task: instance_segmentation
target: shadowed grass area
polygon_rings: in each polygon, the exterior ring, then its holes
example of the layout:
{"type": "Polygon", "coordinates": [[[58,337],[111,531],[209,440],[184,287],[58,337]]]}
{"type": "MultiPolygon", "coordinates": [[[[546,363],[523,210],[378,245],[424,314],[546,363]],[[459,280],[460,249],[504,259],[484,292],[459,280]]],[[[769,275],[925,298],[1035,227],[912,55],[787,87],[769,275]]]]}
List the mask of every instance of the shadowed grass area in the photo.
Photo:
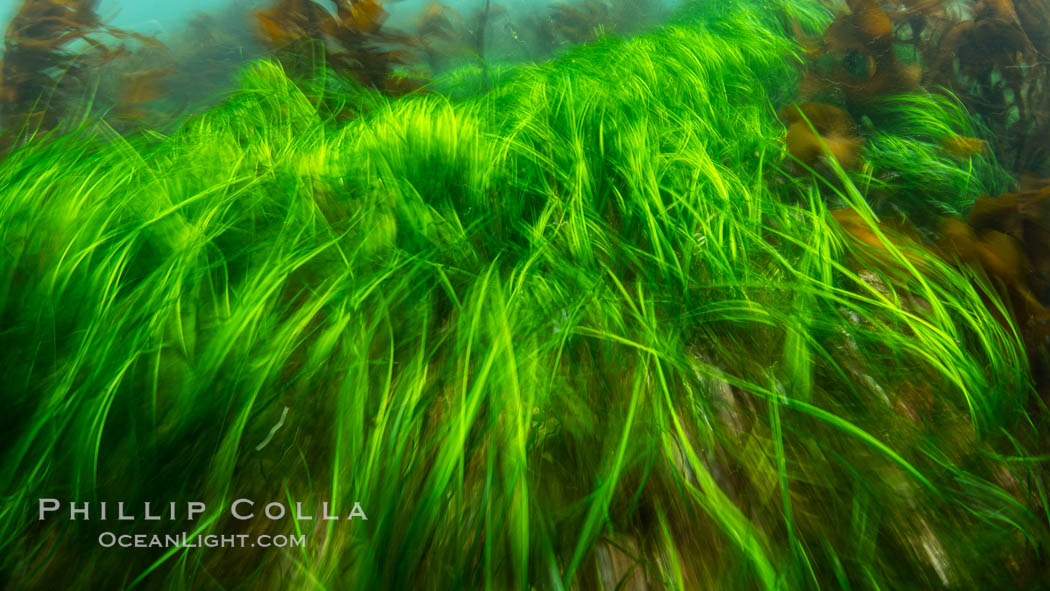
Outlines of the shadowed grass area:
{"type": "MultiPolygon", "coordinates": [[[[0,362],[5,368],[0,548],[6,588],[307,589],[600,589],[1007,588],[1038,584],[1047,530],[1044,465],[1032,454],[1040,428],[1019,339],[982,301],[992,288],[923,252],[890,247],[888,268],[857,266],[859,249],[834,222],[815,183],[786,180],[778,108],[793,98],[797,46],[777,32],[781,13],[741,2],[715,16],[700,8],[674,25],[631,40],[608,39],[502,77],[493,90],[456,101],[435,93],[389,101],[363,91],[344,91],[363,116],[336,125],[273,63],[256,63],[236,96],[167,137],[131,138],[87,132],[22,149],[0,164],[0,362]],[[196,521],[37,521],[37,498],[85,501],[206,501],[209,511],[196,521]],[[304,548],[128,549],[98,547],[100,532],[305,534],[304,548]],[[237,497],[302,507],[314,520],[235,520],[226,509],[237,497]],[[320,520],[323,501],[345,516],[358,501],[368,520],[320,520]]],[[[880,190],[919,196],[926,180],[915,165],[893,176],[893,143],[922,141],[914,130],[968,125],[957,111],[915,107],[880,129],[870,169],[855,183],[842,175],[836,196],[873,224],[865,193],[881,177],[880,190]]],[[[937,161],[941,192],[962,204],[999,180],[993,165],[975,158],[966,165],[937,161]]]]}

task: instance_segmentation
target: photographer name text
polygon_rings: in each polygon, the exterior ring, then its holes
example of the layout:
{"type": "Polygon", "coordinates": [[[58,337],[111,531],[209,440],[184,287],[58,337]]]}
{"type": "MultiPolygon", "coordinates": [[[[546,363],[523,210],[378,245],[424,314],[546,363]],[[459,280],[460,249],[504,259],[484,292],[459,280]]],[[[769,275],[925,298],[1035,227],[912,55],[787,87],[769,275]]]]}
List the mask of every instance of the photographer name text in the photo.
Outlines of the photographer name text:
{"type": "MultiPolygon", "coordinates": [[[[119,502],[69,502],[64,504],[56,498],[40,498],[38,504],[38,519],[42,521],[53,517],[66,515],[70,521],[85,520],[147,521],[176,520],[194,521],[208,512],[207,504],[199,501],[159,503],[146,502],[138,504],[119,502]]],[[[263,518],[273,521],[293,519],[297,521],[324,520],[368,520],[360,502],[354,502],[350,508],[341,512],[329,502],[321,502],[319,506],[304,508],[303,502],[295,502],[293,507],[281,502],[258,503],[248,498],[241,498],[231,502],[227,509],[232,517],[239,520],[248,520],[263,518]]]]}

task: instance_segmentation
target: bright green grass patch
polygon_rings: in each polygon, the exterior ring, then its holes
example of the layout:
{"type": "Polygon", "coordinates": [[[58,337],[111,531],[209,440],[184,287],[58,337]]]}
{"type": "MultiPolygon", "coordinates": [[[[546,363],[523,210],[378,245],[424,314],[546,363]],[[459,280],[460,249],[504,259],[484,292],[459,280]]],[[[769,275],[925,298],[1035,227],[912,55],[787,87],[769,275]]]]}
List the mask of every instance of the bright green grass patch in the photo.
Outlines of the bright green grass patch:
{"type": "Polygon", "coordinates": [[[872,165],[877,178],[872,191],[886,194],[885,210],[902,214],[921,225],[934,226],[938,216],[946,215],[965,216],[980,194],[997,195],[1010,189],[1011,178],[997,166],[991,153],[980,153],[965,157],[953,156],[941,144],[953,136],[980,138],[987,135],[958,102],[943,94],[923,93],[886,97],[875,103],[870,112],[870,137],[864,155],[872,165]]]}
{"type": "MultiPolygon", "coordinates": [[[[1004,460],[1024,456],[1028,370],[1016,335],[996,322],[969,279],[937,260],[888,276],[858,271],[814,184],[802,200],[783,198],[781,127],[775,116],[796,80],[797,48],[774,27],[776,16],[740,2],[730,13],[673,26],[632,40],[607,39],[499,80],[492,91],[458,101],[432,93],[393,101],[351,89],[343,99],[366,115],[335,125],[272,63],[255,64],[237,95],[160,141],[71,136],[17,152],[0,165],[0,359],[7,370],[2,424],[4,504],[0,518],[5,583],[11,588],[496,589],[610,589],[632,576],[675,589],[980,587],[1025,580],[1047,531],[1039,503],[1040,463],[1004,460]],[[135,522],[135,533],[305,534],[306,548],[137,551],[98,548],[105,522],[35,521],[38,499],[208,502],[210,515],[200,522],[135,522]],[[240,497],[316,508],[327,500],[345,515],[359,501],[368,521],[236,521],[223,509],[240,497]]],[[[848,182],[840,197],[868,213],[862,195],[848,182]]],[[[902,174],[902,191],[924,180],[902,174]]]]}

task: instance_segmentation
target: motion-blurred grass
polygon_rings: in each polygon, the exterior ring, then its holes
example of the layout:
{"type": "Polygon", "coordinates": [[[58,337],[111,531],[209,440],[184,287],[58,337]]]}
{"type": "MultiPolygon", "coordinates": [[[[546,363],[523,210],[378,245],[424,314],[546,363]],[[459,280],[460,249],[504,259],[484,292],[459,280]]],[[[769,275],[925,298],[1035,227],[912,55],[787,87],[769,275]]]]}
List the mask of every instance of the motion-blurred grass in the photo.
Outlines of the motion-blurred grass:
{"type": "Polygon", "coordinates": [[[949,105],[919,95],[880,129],[865,172],[824,183],[789,178],[776,110],[794,97],[799,48],[780,31],[785,13],[814,28],[829,16],[806,5],[731,3],[716,12],[697,4],[667,28],[629,40],[607,38],[544,64],[520,67],[454,101],[435,91],[392,101],[345,87],[338,96],[362,115],[346,123],[320,114],[306,82],[293,83],[272,62],[255,63],[235,96],[167,136],[124,138],[99,126],[20,149],[0,164],[0,362],[2,368],[0,582],[11,589],[808,589],[1014,588],[1039,586],[1047,532],[1044,463],[1034,453],[1044,420],[1031,396],[1025,357],[1014,329],[1001,325],[982,299],[992,288],[923,252],[891,251],[897,271],[859,268],[856,249],[827,213],[829,198],[849,204],[873,222],[865,197],[872,186],[923,207],[960,208],[1002,178],[992,162],[937,160],[935,192],[921,173],[936,156],[937,129],[971,124],[949,105]],[[344,514],[360,500],[368,521],[269,521],[135,522],[133,532],[306,533],[304,550],[128,550],[99,548],[96,537],[113,522],[35,521],[40,497],[130,502],[203,500],[217,510],[238,497],[315,507],[328,500],[344,514]],[[906,142],[917,158],[894,158],[893,141],[906,142]]]}

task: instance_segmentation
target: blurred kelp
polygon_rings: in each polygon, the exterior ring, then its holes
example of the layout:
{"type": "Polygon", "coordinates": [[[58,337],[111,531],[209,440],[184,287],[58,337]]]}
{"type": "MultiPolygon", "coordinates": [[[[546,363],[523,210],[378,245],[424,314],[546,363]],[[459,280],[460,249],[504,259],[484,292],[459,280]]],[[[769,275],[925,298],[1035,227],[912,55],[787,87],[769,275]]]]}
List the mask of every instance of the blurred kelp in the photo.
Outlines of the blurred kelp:
{"type": "Polygon", "coordinates": [[[906,92],[918,87],[921,77],[921,70],[917,64],[903,64],[894,48],[894,26],[878,0],[848,0],[848,12],[841,12],[822,34],[819,44],[809,40],[809,55],[815,65],[808,74],[813,78],[804,82],[803,92],[811,92],[815,87],[830,86],[841,91],[849,103],[869,101],[883,95],[906,92]],[[830,67],[824,67],[821,58],[826,55],[832,58],[830,67]]]}
{"type": "MultiPolygon", "coordinates": [[[[131,54],[125,41],[132,41],[156,47],[161,44],[151,37],[105,25],[96,12],[97,0],[24,0],[5,31],[3,60],[0,72],[0,128],[4,133],[4,143],[7,147],[58,127],[60,122],[68,123],[67,130],[83,122],[90,111],[97,80],[93,74],[96,69],[116,59],[131,54]]],[[[133,86],[138,86],[139,90],[129,89],[126,99],[133,102],[127,108],[133,108],[148,97],[143,86],[150,76],[141,74],[128,81],[133,86]]]]}
{"type": "Polygon", "coordinates": [[[834,159],[843,169],[854,169],[858,163],[860,150],[864,140],[857,135],[857,128],[851,116],[844,110],[831,105],[815,103],[793,104],[782,109],[778,115],[780,119],[788,128],[785,140],[788,151],[797,162],[808,167],[817,166],[822,157],[834,159]]]}
{"type": "Polygon", "coordinates": [[[254,24],[245,17],[257,3],[251,0],[233,0],[221,7],[197,13],[186,22],[183,28],[169,37],[166,54],[155,53],[146,60],[151,68],[167,68],[175,70],[163,80],[166,97],[166,108],[170,111],[186,111],[208,105],[235,88],[239,82],[237,73],[251,61],[264,56],[265,48],[258,38],[254,24]]]}
{"type": "Polygon", "coordinates": [[[473,68],[476,64],[488,75],[490,69],[524,61],[543,61],[573,46],[589,43],[604,36],[624,36],[634,34],[663,20],[669,11],[660,0],[629,2],[614,0],[580,0],[571,2],[537,3],[517,7],[481,0],[470,8],[457,9],[440,2],[429,2],[417,19],[418,38],[431,72],[435,74],[464,67],[473,68]]]}
{"type": "Polygon", "coordinates": [[[815,34],[795,26],[796,36],[806,49],[809,63],[807,75],[800,88],[803,95],[828,100],[829,92],[852,105],[862,107],[878,98],[915,90],[921,84],[930,90],[947,89],[987,128],[986,137],[999,162],[1013,172],[1050,175],[1050,152],[1042,138],[1050,136],[1050,90],[1047,79],[1050,56],[1050,3],[1045,0],[934,0],[879,2],[872,0],[849,0],[844,4],[833,2],[837,15],[829,27],[815,34]]]}
{"type": "Polygon", "coordinates": [[[964,100],[965,104],[989,126],[1001,159],[1012,171],[1050,175],[1050,149],[1045,140],[1050,134],[1050,85],[1048,81],[1050,58],[1050,3],[1043,0],[980,0],[972,5],[968,19],[952,23],[931,44],[926,58],[930,82],[950,88],[964,100]]]}
{"type": "Polygon", "coordinates": [[[209,12],[198,12],[166,36],[164,47],[142,45],[121,59],[106,64],[96,71],[100,89],[96,95],[97,114],[120,133],[129,133],[146,128],[169,132],[188,116],[224,99],[238,84],[237,72],[252,60],[262,57],[265,52],[254,25],[246,16],[254,4],[251,0],[234,0],[209,12]]]}
{"type": "Polygon", "coordinates": [[[636,33],[663,20],[669,13],[661,0],[573,0],[553,3],[545,6],[538,5],[520,17],[511,32],[530,52],[529,59],[540,59],[548,57],[563,48],[590,42],[603,35],[627,35],[636,33]]]}
{"type": "Polygon", "coordinates": [[[294,77],[310,77],[321,68],[392,95],[400,95],[414,90],[419,86],[404,77],[395,75],[395,66],[401,64],[407,50],[415,46],[415,40],[407,34],[391,31],[383,26],[388,15],[381,0],[331,0],[333,12],[313,0],[280,0],[274,6],[254,13],[261,37],[270,47],[275,48],[284,67],[294,77]]]}
{"type": "Polygon", "coordinates": [[[504,31],[513,32],[513,27],[507,19],[508,11],[502,4],[492,4],[490,0],[485,0],[471,11],[461,12],[442,2],[429,2],[424,8],[417,20],[417,34],[427,62],[433,74],[445,71],[451,66],[470,59],[485,61],[487,48],[491,41],[490,30],[495,28],[502,21],[504,31]]]}
{"type": "MultiPolygon", "coordinates": [[[[1034,365],[1039,365],[1050,335],[1050,310],[1044,304],[1050,297],[1050,194],[1050,187],[1045,186],[1019,192],[1002,194],[995,198],[985,195],[978,199],[964,221],[956,218],[945,218],[942,223],[942,247],[948,256],[978,267],[994,280],[1008,305],[1007,312],[1020,331],[1034,365]]],[[[1044,387],[1050,386],[1043,374],[1038,385],[1044,387]]]]}

